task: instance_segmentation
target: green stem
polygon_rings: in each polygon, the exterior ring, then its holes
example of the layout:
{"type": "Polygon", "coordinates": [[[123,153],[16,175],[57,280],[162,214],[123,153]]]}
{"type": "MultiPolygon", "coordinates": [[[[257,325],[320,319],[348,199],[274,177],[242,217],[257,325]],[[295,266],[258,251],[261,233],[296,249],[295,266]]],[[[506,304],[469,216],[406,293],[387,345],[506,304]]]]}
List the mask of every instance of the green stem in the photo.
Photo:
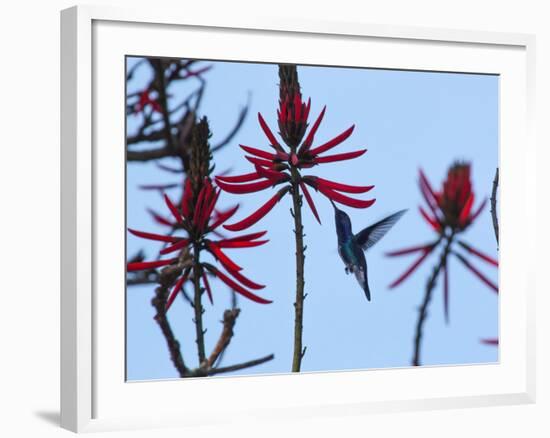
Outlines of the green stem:
{"type": "Polygon", "coordinates": [[[293,212],[295,227],[296,265],[296,299],[294,304],[295,308],[294,341],[294,347],[292,367],[292,372],[299,372],[301,367],[301,362],[305,352],[302,346],[303,320],[304,290],[305,281],[304,280],[304,272],[305,252],[303,240],[303,230],[301,210],[302,202],[301,196],[299,190],[299,173],[293,166],[291,169],[292,183],[293,212]]]}
{"type": "Polygon", "coordinates": [[[199,367],[206,361],[205,346],[203,325],[202,316],[204,312],[201,301],[202,293],[200,284],[201,270],[199,255],[200,257],[200,249],[199,244],[195,243],[194,246],[193,280],[194,284],[194,300],[193,304],[194,312],[194,320],[196,331],[196,339],[199,363],[199,367]]]}
{"type": "Polygon", "coordinates": [[[446,266],[448,257],[455,234],[452,232],[448,237],[438,263],[435,267],[427,282],[426,289],[423,301],[419,310],[419,314],[416,327],[416,331],[414,345],[414,355],[412,361],[412,366],[418,366],[421,364],[420,359],[420,354],[423,332],[423,328],[427,315],[427,310],[432,297],[432,294],[435,287],[437,278],[441,270],[446,266]]]}

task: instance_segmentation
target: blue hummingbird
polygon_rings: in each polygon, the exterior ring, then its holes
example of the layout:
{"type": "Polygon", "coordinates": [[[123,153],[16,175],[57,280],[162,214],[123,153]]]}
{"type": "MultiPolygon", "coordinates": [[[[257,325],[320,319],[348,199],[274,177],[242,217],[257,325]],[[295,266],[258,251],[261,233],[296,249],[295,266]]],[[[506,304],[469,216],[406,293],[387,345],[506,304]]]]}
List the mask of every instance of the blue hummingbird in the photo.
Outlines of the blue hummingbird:
{"type": "Polygon", "coordinates": [[[331,201],[335,211],[335,221],[338,243],[338,252],[345,265],[346,274],[354,273],[357,280],[364,292],[368,301],[372,300],[368,283],[367,266],[364,252],[377,243],[407,211],[407,209],[401,210],[379,221],[355,234],[353,234],[351,221],[348,215],[343,211],[338,209],[332,200],[331,201]]]}

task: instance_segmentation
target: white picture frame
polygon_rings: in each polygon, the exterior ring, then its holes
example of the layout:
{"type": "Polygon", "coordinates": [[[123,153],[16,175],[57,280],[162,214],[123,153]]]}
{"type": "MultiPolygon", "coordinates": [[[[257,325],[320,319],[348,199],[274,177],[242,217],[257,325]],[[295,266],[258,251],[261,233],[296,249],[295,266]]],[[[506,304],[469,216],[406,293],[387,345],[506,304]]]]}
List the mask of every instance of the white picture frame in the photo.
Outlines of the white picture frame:
{"type": "Polygon", "coordinates": [[[534,263],[524,254],[533,254],[536,238],[535,177],[535,145],[533,134],[535,38],[531,35],[385,26],[362,23],[318,22],[284,18],[226,19],[211,13],[205,17],[176,11],[122,9],[105,7],[77,6],[61,12],[62,155],[61,173],[61,427],[77,432],[119,429],[215,424],[247,420],[268,421],[276,417],[301,418],[319,416],[526,403],[535,402],[535,354],[534,263]],[[110,288],[123,294],[124,250],[116,233],[124,211],[119,183],[123,180],[124,138],[119,130],[124,123],[123,75],[117,76],[124,61],[119,56],[130,53],[155,56],[180,56],[180,52],[162,43],[179,32],[200,34],[202,46],[195,44],[191,57],[220,58],[219,38],[227,39],[224,59],[252,59],[260,61],[304,62],[298,50],[277,50],[276,41],[294,39],[309,47],[309,60],[321,64],[338,55],[337,64],[346,65],[346,47],[371,50],[370,66],[448,71],[471,71],[501,74],[501,141],[500,340],[500,364],[478,366],[439,367],[229,378],[208,380],[185,379],[185,391],[199,401],[209,399],[207,411],[202,403],[175,405],[182,381],[160,381],[125,384],[120,332],[124,325],[123,299],[114,298],[106,307],[103,293],[110,288]],[[107,138],[117,151],[113,160],[105,160],[100,148],[107,138]],[[106,221],[104,210],[118,205],[106,221]],[[521,237],[512,231],[523,223],[521,237]],[[224,394],[232,394],[230,407],[224,394]]]}

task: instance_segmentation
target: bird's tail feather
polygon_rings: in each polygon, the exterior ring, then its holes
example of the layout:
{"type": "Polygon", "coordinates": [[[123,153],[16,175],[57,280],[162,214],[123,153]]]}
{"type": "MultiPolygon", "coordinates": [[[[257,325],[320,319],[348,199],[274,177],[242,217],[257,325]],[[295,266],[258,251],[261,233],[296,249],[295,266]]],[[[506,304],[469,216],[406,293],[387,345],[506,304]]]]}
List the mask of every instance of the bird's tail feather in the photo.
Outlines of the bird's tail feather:
{"type": "Polygon", "coordinates": [[[368,301],[371,301],[371,296],[369,287],[367,282],[366,280],[363,289],[365,293],[365,295],[368,301]]]}
{"type": "Polygon", "coordinates": [[[368,301],[371,301],[371,297],[370,290],[368,285],[368,281],[367,276],[365,271],[361,269],[355,269],[354,272],[356,278],[363,290],[368,301]]]}

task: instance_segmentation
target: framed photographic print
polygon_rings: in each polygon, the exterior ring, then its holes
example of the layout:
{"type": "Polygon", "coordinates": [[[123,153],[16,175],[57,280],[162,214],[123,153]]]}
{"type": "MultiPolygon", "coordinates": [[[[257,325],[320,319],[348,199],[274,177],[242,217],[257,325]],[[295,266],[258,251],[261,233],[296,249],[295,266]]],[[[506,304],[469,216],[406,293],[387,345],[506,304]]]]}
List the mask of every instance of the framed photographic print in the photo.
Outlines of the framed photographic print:
{"type": "Polygon", "coordinates": [[[77,7],[62,12],[62,426],[75,431],[228,423],[248,418],[299,417],[531,402],[534,396],[534,282],[528,255],[535,240],[534,191],[534,146],[531,132],[534,42],[532,36],[354,24],[298,22],[272,19],[240,21],[90,7],[77,7]]]}

